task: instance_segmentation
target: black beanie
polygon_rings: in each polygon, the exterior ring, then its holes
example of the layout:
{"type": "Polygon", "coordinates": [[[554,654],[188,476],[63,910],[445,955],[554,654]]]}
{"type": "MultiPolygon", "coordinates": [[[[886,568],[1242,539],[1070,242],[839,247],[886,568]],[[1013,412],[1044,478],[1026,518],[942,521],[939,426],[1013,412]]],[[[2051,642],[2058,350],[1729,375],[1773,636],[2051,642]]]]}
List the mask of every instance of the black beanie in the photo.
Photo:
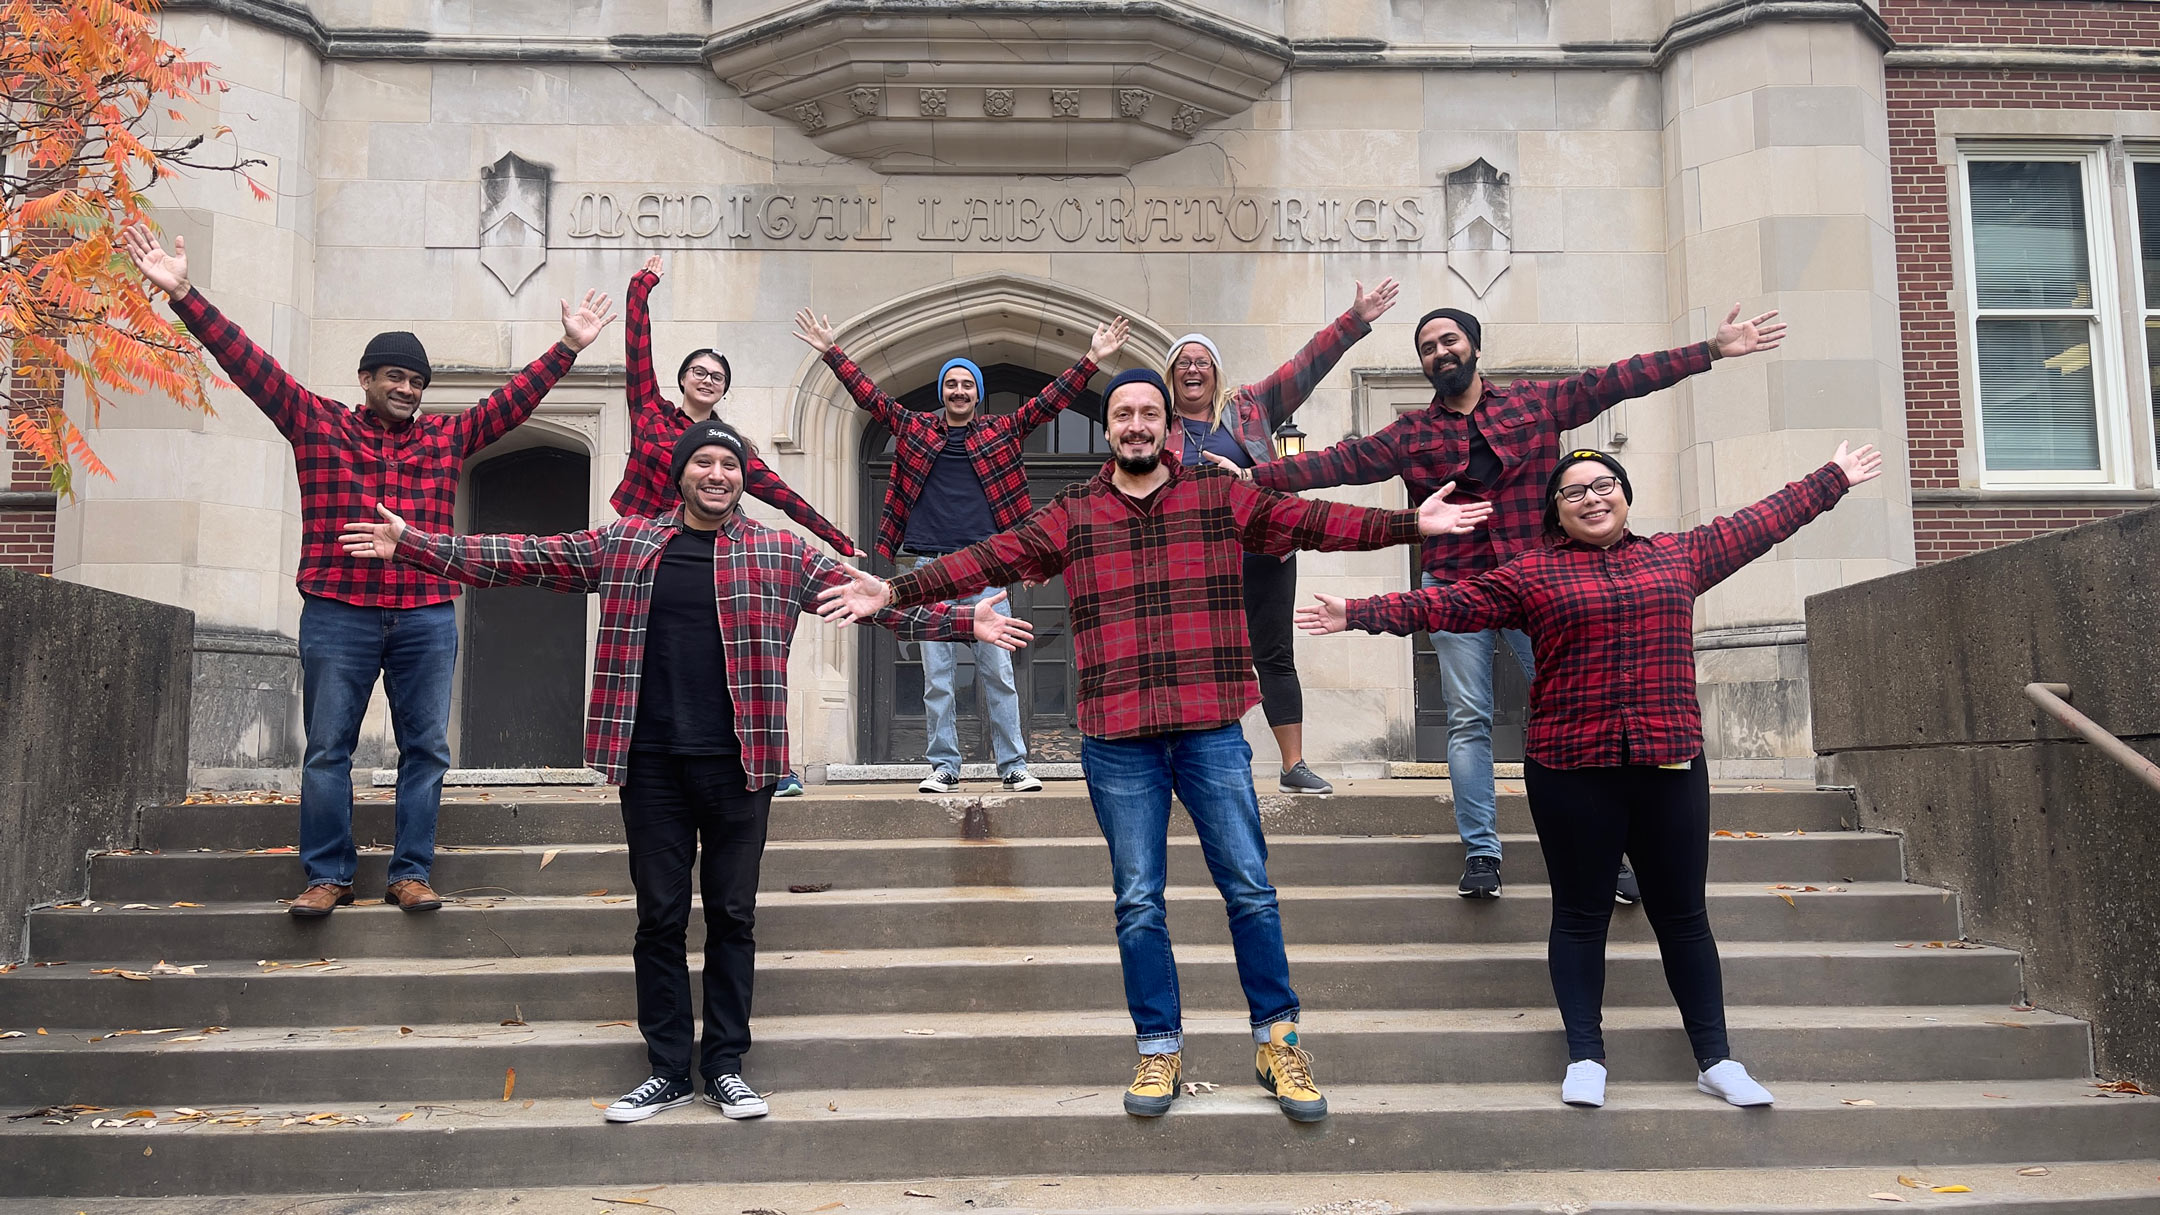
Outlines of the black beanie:
{"type": "Polygon", "coordinates": [[[723,397],[732,386],[732,371],[728,359],[718,351],[710,348],[701,348],[690,352],[682,361],[677,371],[677,382],[680,387],[692,363],[698,358],[708,356],[716,360],[719,364],[724,376],[723,397]]]}
{"type": "Polygon", "coordinates": [[[679,490],[682,476],[695,452],[703,447],[716,444],[726,447],[737,455],[740,462],[747,464],[749,457],[749,445],[734,428],[716,418],[709,418],[691,425],[677,440],[672,453],[670,483],[679,490]]]}
{"type": "Polygon", "coordinates": [[[405,331],[391,331],[377,334],[369,342],[362,355],[358,370],[362,372],[370,372],[386,366],[404,369],[419,375],[427,382],[432,382],[432,368],[423,345],[413,333],[405,331]]]}
{"type": "Polygon", "coordinates": [[[1423,329],[1434,319],[1445,318],[1455,321],[1469,339],[1474,350],[1482,350],[1481,323],[1474,315],[1458,309],[1443,307],[1431,310],[1422,317],[1413,331],[1413,346],[1416,353],[1423,329]]]}
{"type": "Polygon", "coordinates": [[[1119,388],[1130,383],[1145,383],[1161,395],[1166,412],[1170,406],[1171,394],[1162,376],[1149,368],[1135,367],[1119,373],[1110,381],[1104,390],[1102,398],[1106,409],[1111,395],[1119,388]]]}
{"type": "Polygon", "coordinates": [[[1633,499],[1632,485],[1628,473],[1616,458],[1610,454],[1596,449],[1578,449],[1564,453],[1549,479],[1545,492],[1544,533],[1550,539],[1564,538],[1566,534],[1560,525],[1558,495],[1563,474],[1574,465],[1585,462],[1599,463],[1611,471],[1618,480],[1626,503],[1632,505],[1633,499]]]}

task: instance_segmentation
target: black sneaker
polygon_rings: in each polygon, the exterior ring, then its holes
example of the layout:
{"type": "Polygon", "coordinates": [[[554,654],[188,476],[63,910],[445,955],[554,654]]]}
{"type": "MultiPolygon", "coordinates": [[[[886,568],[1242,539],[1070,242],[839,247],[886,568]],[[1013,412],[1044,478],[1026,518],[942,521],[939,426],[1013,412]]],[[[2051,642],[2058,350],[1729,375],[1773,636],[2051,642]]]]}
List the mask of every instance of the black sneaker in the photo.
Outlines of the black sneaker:
{"type": "Polygon", "coordinates": [[[641,1121],[663,1112],[689,1103],[695,1098],[695,1090],[687,1078],[670,1079],[659,1076],[653,1076],[603,1109],[604,1120],[621,1123],[641,1121]]]}
{"type": "Polygon", "coordinates": [[[1002,778],[1002,786],[1006,792],[1028,792],[1041,791],[1044,787],[1041,781],[1022,768],[1007,774],[1002,778]]]}
{"type": "Polygon", "coordinates": [[[1623,862],[1617,874],[1614,899],[1617,905],[1629,906],[1638,903],[1641,899],[1641,890],[1637,879],[1631,867],[1623,862]]]}
{"type": "Polygon", "coordinates": [[[960,777],[957,772],[941,769],[934,769],[918,786],[919,792],[942,794],[955,792],[960,786],[960,777]]]}
{"type": "Polygon", "coordinates": [[[1493,898],[1498,896],[1502,888],[1500,873],[1500,858],[1487,855],[1473,855],[1468,857],[1458,889],[1460,897],[1476,899],[1493,898]]]}
{"type": "Polygon", "coordinates": [[[1289,793],[1332,794],[1333,786],[1314,772],[1301,760],[1293,766],[1280,772],[1278,787],[1280,791],[1289,793]]]}
{"type": "Polygon", "coordinates": [[[765,1116],[770,1111],[766,1100],[747,1084],[739,1074],[730,1073],[707,1079],[704,1090],[704,1100],[720,1109],[723,1115],[731,1119],[745,1119],[765,1116]]]}

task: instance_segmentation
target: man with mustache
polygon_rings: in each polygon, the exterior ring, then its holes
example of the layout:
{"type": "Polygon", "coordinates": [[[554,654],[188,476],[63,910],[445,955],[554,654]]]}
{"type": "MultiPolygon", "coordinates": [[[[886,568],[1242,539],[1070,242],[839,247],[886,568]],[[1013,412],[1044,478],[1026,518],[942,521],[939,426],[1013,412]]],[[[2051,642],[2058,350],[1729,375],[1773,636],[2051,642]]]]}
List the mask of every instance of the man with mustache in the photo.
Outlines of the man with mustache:
{"type": "Polygon", "coordinates": [[[443,904],[429,884],[443,776],[452,762],[447,733],[457,643],[454,582],[416,569],[355,560],[339,550],[339,524],[380,504],[431,528],[449,531],[464,462],[523,422],[610,320],[606,295],[590,290],[577,310],[562,301],[563,339],[472,409],[428,415],[418,412],[433,370],[421,342],[410,332],[377,333],[362,352],[357,375],[365,404],[356,409],[307,391],[190,284],[184,238],[168,253],[147,226],[137,224],[122,233],[128,255],[227,375],[293,445],[301,497],[301,546],[297,582],[303,601],[298,634],[306,743],[300,802],[299,851],[306,887],[288,908],[295,917],[319,918],[352,901],[357,858],[352,832],[351,760],[373,687],[381,677],[398,745],[396,841],[388,867],[386,900],[408,912],[432,911],[443,904]]]}
{"type": "MultiPolygon", "coordinates": [[[[1713,361],[1777,348],[1786,329],[1774,309],[1742,323],[1737,302],[1711,340],[1676,349],[1642,355],[1565,380],[1492,385],[1480,375],[1481,323],[1472,313],[1437,307],[1420,319],[1413,336],[1421,368],[1436,390],[1433,404],[1365,437],[1255,467],[1254,483],[1284,492],[1381,481],[1400,476],[1415,500],[1452,481],[1493,507],[1490,526],[1466,543],[1425,542],[1422,586],[1446,586],[1503,564],[1541,544],[1544,486],[1559,461],[1562,435],[1626,400],[1648,395],[1708,369],[1713,361]]],[[[1458,893],[1465,898],[1496,898],[1502,887],[1491,743],[1493,667],[1497,642],[1504,640],[1528,679],[1534,674],[1530,640],[1518,630],[1486,630],[1469,634],[1433,633],[1448,718],[1448,763],[1458,830],[1467,851],[1458,893]]],[[[1624,865],[1615,876],[1618,901],[1636,901],[1633,875],[1624,865]]]]}
{"type": "Polygon", "coordinates": [[[1276,894],[1268,878],[1249,748],[1238,721],[1259,701],[1242,595],[1244,553],[1369,549],[1472,531],[1491,512],[1486,503],[1450,504],[1443,486],[1415,510],[1386,511],[1272,494],[1216,467],[1187,468],[1167,445],[1171,424],[1170,390],[1151,368],[1116,375],[1105,396],[1105,427],[1114,455],[1090,481],[1070,487],[1017,526],[885,582],[867,576],[825,593],[828,619],[866,618],[888,606],[935,603],[979,586],[1067,577],[1084,769],[1093,808],[1111,853],[1120,960],[1141,1059],[1124,1099],[1127,1113],[1148,1118],[1165,1114],[1178,1092],[1182,1042],[1181,1005],[1166,916],[1167,831],[1172,790],[1190,814],[1227,912],[1237,968],[1248,1003],[1258,1081],[1294,1121],[1317,1121],[1327,1109],[1297,1035],[1300,1002],[1290,983],[1276,894]]]}

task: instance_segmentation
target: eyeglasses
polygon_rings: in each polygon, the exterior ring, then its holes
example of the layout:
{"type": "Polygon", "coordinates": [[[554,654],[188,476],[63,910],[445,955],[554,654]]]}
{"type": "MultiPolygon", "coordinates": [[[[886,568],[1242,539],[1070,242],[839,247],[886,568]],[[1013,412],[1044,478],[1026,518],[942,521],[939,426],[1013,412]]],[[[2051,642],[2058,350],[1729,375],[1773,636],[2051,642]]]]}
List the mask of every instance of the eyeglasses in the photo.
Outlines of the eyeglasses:
{"type": "Polygon", "coordinates": [[[685,379],[708,383],[726,383],[726,373],[722,370],[699,367],[691,367],[685,374],[685,379]]]}
{"type": "Polygon", "coordinates": [[[1587,494],[1595,494],[1600,497],[1609,497],[1620,485],[1618,478],[1611,476],[1601,476],[1586,484],[1571,485],[1563,487],[1556,492],[1556,496],[1562,500],[1571,504],[1581,502],[1587,494]]]}
{"type": "Polygon", "coordinates": [[[1213,370],[1213,363],[1205,358],[1186,358],[1172,364],[1173,370],[1180,372],[1213,370]]]}

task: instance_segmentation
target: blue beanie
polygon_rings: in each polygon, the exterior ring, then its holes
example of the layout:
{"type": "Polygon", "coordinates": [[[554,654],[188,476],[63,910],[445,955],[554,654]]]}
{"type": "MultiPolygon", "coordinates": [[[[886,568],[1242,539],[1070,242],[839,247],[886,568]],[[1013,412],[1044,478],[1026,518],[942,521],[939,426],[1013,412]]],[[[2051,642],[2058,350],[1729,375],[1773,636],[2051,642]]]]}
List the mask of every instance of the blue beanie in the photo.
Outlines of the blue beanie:
{"type": "Polygon", "coordinates": [[[976,397],[979,402],[985,394],[984,378],[980,369],[973,361],[963,357],[956,357],[949,360],[941,367],[937,380],[942,400],[942,385],[947,373],[956,367],[965,368],[973,378],[976,389],[976,397]]]}
{"type": "Polygon", "coordinates": [[[1113,393],[1122,386],[1131,383],[1145,383],[1161,395],[1166,412],[1169,408],[1171,395],[1167,386],[1161,375],[1149,368],[1135,367],[1119,373],[1107,385],[1103,393],[1103,399],[1106,406],[1113,393]]]}

